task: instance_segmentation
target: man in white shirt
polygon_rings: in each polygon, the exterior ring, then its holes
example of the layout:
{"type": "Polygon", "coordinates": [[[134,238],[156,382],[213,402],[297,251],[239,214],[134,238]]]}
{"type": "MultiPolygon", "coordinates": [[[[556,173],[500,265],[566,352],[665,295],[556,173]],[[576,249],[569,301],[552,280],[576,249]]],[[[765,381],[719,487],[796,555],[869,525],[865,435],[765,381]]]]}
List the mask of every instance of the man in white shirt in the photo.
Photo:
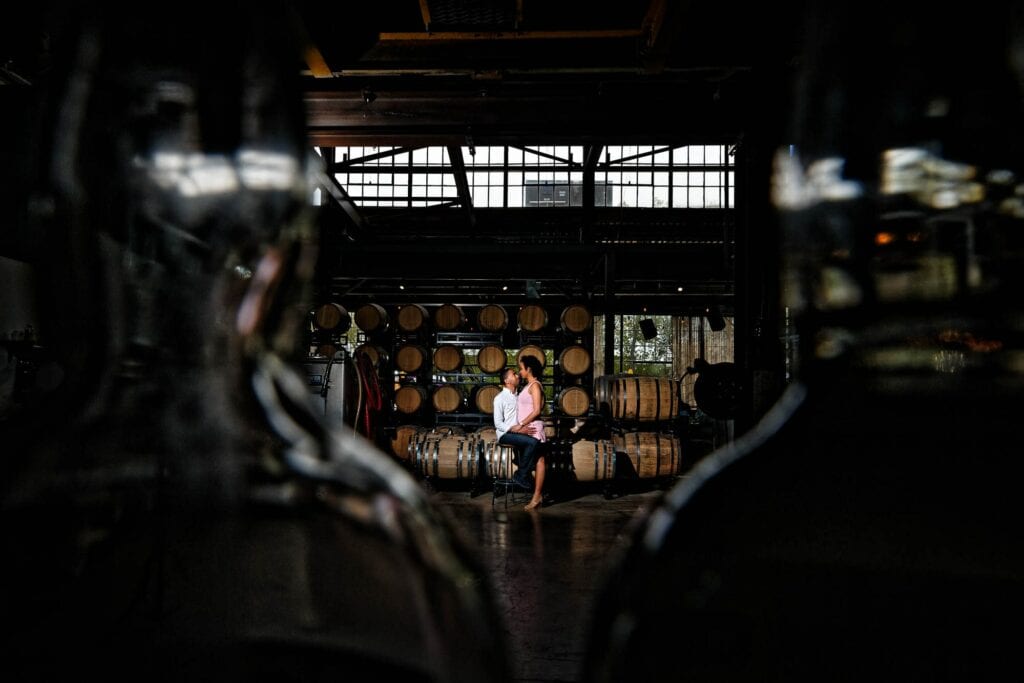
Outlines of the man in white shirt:
{"type": "Polygon", "coordinates": [[[517,392],[519,380],[517,371],[513,368],[506,368],[502,374],[502,391],[495,397],[493,405],[493,419],[498,443],[512,446],[519,452],[517,472],[513,477],[515,484],[532,492],[534,484],[530,475],[535,460],[534,453],[540,441],[533,437],[519,431],[527,429],[519,425],[517,415],[517,392]]]}

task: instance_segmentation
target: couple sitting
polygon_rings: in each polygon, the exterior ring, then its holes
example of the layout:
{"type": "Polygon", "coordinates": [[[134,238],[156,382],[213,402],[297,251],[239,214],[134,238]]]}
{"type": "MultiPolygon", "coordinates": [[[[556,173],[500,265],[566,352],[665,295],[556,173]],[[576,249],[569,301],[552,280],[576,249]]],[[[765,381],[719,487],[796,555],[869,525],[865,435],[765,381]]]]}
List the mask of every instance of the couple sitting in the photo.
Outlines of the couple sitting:
{"type": "Polygon", "coordinates": [[[515,484],[528,491],[533,490],[532,498],[524,510],[534,510],[543,503],[542,491],[545,472],[545,457],[538,450],[539,444],[546,441],[543,422],[538,418],[544,406],[544,398],[539,377],[543,370],[539,360],[532,356],[523,356],[518,363],[519,369],[507,368],[502,374],[503,389],[494,400],[493,416],[498,444],[513,446],[519,452],[517,472],[513,477],[515,484]],[[517,393],[520,378],[526,383],[522,391],[517,393]],[[535,468],[536,472],[535,480],[530,474],[535,468]]]}

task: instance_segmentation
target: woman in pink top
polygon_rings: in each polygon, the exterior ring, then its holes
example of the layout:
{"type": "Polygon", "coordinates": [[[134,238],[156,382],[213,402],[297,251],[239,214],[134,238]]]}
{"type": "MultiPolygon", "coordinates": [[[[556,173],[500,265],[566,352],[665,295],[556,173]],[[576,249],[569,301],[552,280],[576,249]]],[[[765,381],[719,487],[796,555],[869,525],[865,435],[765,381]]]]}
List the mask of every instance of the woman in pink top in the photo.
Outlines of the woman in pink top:
{"type": "MultiPolygon", "coordinates": [[[[543,371],[539,360],[532,356],[523,356],[519,361],[519,375],[527,383],[517,396],[517,413],[518,425],[512,430],[535,437],[541,442],[545,442],[544,423],[539,418],[544,405],[544,398],[539,377],[543,371]]],[[[520,462],[520,469],[529,474],[531,469],[536,468],[534,492],[530,502],[525,506],[524,510],[533,510],[539,507],[543,501],[542,491],[546,465],[543,449],[537,449],[536,464],[520,462]]]]}

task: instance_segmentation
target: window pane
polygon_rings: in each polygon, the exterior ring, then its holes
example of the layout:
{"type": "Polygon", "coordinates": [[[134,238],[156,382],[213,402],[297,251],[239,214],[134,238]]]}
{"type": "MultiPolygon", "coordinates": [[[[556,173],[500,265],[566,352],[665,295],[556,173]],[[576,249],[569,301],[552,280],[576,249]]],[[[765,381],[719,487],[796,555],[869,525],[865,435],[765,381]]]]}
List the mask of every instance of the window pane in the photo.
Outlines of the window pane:
{"type": "Polygon", "coordinates": [[[500,187],[490,187],[488,195],[488,205],[494,207],[502,207],[504,204],[504,188],[500,187]]]}
{"type": "Polygon", "coordinates": [[[720,200],[721,188],[705,188],[704,195],[704,202],[705,208],[720,208],[721,204],[720,200]]]}
{"type": "Polygon", "coordinates": [[[637,174],[638,184],[643,185],[648,185],[648,186],[652,184],[652,173],[648,172],[642,172],[637,174]]]}
{"type": "Polygon", "coordinates": [[[637,206],[649,208],[653,207],[653,192],[651,187],[644,187],[642,186],[638,188],[638,195],[637,206]]]}
{"type": "Polygon", "coordinates": [[[654,185],[659,186],[667,186],[669,182],[669,173],[665,172],[657,172],[653,174],[653,179],[654,185]]]}
{"type": "Polygon", "coordinates": [[[669,207],[669,191],[667,187],[654,187],[654,198],[653,207],[669,207]]]}
{"type": "Polygon", "coordinates": [[[691,187],[688,191],[688,206],[691,208],[703,208],[703,195],[704,191],[703,188],[695,188],[691,187]]]}
{"type": "Polygon", "coordinates": [[[673,204],[673,208],[689,208],[687,189],[685,188],[673,188],[672,200],[673,204]]]}
{"type": "Polygon", "coordinates": [[[627,207],[637,207],[637,188],[634,186],[624,186],[621,191],[621,197],[620,206],[627,207]]]}

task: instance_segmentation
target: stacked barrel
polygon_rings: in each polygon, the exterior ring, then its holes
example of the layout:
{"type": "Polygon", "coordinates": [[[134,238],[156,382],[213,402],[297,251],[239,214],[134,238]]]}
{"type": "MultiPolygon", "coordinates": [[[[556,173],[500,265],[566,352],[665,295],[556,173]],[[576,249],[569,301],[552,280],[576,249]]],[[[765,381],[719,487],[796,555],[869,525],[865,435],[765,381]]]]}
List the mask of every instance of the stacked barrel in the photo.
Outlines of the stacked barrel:
{"type": "Polygon", "coordinates": [[[601,413],[607,417],[612,427],[610,437],[618,456],[618,476],[624,478],[666,478],[681,474],[684,470],[684,459],[679,438],[674,429],[680,408],[680,380],[662,377],[646,377],[627,374],[597,376],[594,383],[595,403],[601,413]]]}
{"type": "Polygon", "coordinates": [[[344,346],[341,337],[347,333],[351,326],[352,321],[351,316],[344,306],[336,302],[325,302],[315,307],[309,314],[310,349],[309,356],[316,357],[333,358],[336,352],[344,346]]]}
{"type": "Polygon", "coordinates": [[[386,405],[391,413],[381,441],[386,448],[388,440],[394,455],[425,476],[444,478],[473,478],[486,468],[488,454],[495,451],[493,432],[493,401],[501,391],[500,372],[528,354],[535,357],[545,369],[543,379],[548,406],[544,417],[549,438],[556,439],[578,419],[591,412],[592,357],[591,314],[585,306],[573,304],[551,308],[532,303],[515,307],[496,304],[408,304],[392,307],[367,304],[355,310],[355,323],[363,336],[356,352],[371,356],[379,369],[383,385],[390,391],[386,405]],[[485,464],[475,469],[466,464],[466,447],[475,448],[485,464]]]}
{"type": "Polygon", "coordinates": [[[430,427],[403,425],[396,430],[396,440],[393,444],[393,449],[412,471],[420,477],[447,480],[454,479],[473,480],[491,477],[505,465],[500,460],[504,455],[497,446],[494,427],[483,427],[471,432],[452,426],[430,428],[430,427]]]}

